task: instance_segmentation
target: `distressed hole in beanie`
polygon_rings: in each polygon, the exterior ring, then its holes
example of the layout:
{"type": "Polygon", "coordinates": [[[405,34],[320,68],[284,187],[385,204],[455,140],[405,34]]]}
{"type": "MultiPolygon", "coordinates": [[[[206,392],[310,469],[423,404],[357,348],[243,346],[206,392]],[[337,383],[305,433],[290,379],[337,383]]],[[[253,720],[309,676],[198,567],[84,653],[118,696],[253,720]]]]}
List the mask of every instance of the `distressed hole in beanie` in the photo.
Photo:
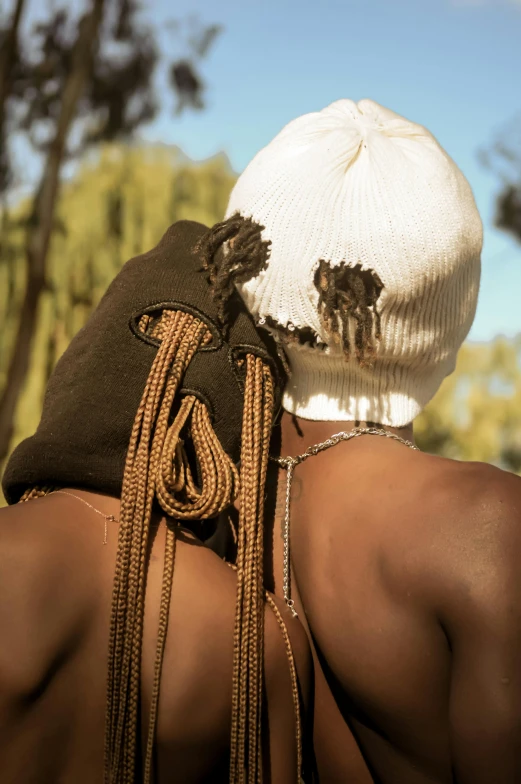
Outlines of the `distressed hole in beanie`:
{"type": "Polygon", "coordinates": [[[342,350],[347,358],[351,356],[350,319],[355,321],[354,338],[355,357],[361,366],[369,365],[375,352],[375,342],[381,338],[380,315],[377,308],[377,303],[383,288],[383,284],[379,276],[372,269],[363,269],[359,263],[352,267],[345,262],[335,265],[321,259],[313,280],[319,294],[318,309],[326,330],[342,345],[342,350]]]}
{"type": "Polygon", "coordinates": [[[288,324],[284,325],[280,323],[272,317],[268,315],[258,321],[261,326],[265,325],[267,329],[275,333],[277,340],[285,344],[290,344],[303,346],[307,346],[323,350],[327,348],[326,344],[322,342],[317,334],[311,327],[307,326],[300,327],[288,324]]]}

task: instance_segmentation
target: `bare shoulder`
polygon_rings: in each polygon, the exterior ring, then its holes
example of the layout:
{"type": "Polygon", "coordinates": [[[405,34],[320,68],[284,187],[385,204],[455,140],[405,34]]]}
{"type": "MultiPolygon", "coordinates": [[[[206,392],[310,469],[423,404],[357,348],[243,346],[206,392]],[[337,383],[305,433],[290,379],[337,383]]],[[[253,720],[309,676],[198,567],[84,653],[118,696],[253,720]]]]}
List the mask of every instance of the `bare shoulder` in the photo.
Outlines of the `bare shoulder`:
{"type": "MultiPolygon", "coordinates": [[[[236,578],[233,570],[213,552],[199,542],[177,537],[171,603],[172,640],[181,640],[176,654],[184,658],[186,651],[190,650],[191,662],[198,660],[197,671],[202,672],[206,663],[220,661],[224,668],[232,652],[236,596],[236,578]]],[[[149,572],[150,588],[155,584],[152,578],[157,570],[156,596],[150,596],[153,603],[158,606],[163,557],[160,553],[157,567],[152,563],[149,572]]]]}
{"type": "Polygon", "coordinates": [[[20,599],[20,611],[24,606],[29,612],[33,603],[38,601],[38,594],[46,591],[48,580],[45,579],[49,570],[49,560],[53,554],[53,538],[46,529],[45,522],[41,514],[42,508],[39,502],[32,504],[26,504],[9,507],[0,510],[0,607],[5,608],[6,604],[20,599]]]}
{"type": "MultiPolygon", "coordinates": [[[[198,542],[177,540],[169,628],[162,679],[163,709],[159,725],[159,737],[165,739],[162,745],[165,765],[171,744],[166,739],[175,737],[177,742],[193,743],[194,738],[198,739],[205,754],[216,758],[228,749],[232,699],[234,637],[237,585],[235,572],[213,552],[198,542]]],[[[287,627],[302,691],[305,698],[309,678],[308,645],[304,630],[278,606],[274,612],[268,601],[265,611],[264,668],[270,730],[274,721],[280,720],[279,731],[294,735],[292,690],[286,640],[280,626],[282,617],[287,627]]],[[[145,682],[152,680],[153,645],[146,657],[150,663],[145,682]]],[[[273,742],[279,750],[280,742],[274,733],[273,742]]],[[[155,640],[156,622],[150,625],[155,640]]]]}
{"type": "MultiPolygon", "coordinates": [[[[159,755],[165,770],[176,764],[175,753],[179,748],[189,748],[191,744],[200,744],[202,757],[205,746],[209,766],[224,752],[229,741],[233,663],[233,638],[236,592],[234,572],[212,552],[199,542],[177,536],[167,638],[161,684],[161,697],[158,732],[159,755]]],[[[143,646],[143,684],[145,704],[149,701],[154,668],[163,566],[163,540],[159,536],[154,543],[147,581],[143,646]]]]}
{"type": "Polygon", "coordinates": [[[509,541],[513,544],[521,534],[521,478],[511,473],[485,463],[465,462],[425,456],[427,461],[423,473],[423,481],[418,485],[425,509],[430,511],[427,516],[437,519],[444,518],[451,524],[454,536],[471,535],[478,538],[484,537],[488,541],[509,541]]]}
{"type": "Polygon", "coordinates": [[[478,606],[491,612],[500,612],[516,603],[521,609],[521,582],[519,564],[521,557],[521,478],[491,465],[480,463],[459,463],[455,461],[429,458],[428,477],[423,484],[422,516],[425,523],[423,534],[426,545],[422,562],[425,585],[431,584],[442,611],[445,606],[453,609],[456,603],[465,611],[478,606]]]}
{"type": "MultiPolygon", "coordinates": [[[[214,661],[218,648],[227,657],[232,649],[236,601],[236,576],[233,569],[208,548],[192,543],[178,542],[178,554],[172,599],[177,617],[184,617],[187,627],[193,629],[195,634],[204,633],[211,645],[203,646],[201,655],[210,655],[214,661]]],[[[308,640],[302,625],[291,617],[284,604],[275,598],[268,597],[265,610],[265,656],[266,668],[274,678],[280,677],[284,681],[289,673],[287,651],[290,644],[299,676],[304,685],[309,679],[310,653],[308,640]]]]}
{"type": "Polygon", "coordinates": [[[7,691],[30,694],[46,675],[48,669],[61,651],[71,648],[70,642],[81,636],[82,627],[88,623],[96,569],[89,568],[88,548],[79,540],[75,546],[72,534],[68,537],[66,528],[59,523],[62,502],[56,497],[0,509],[0,640],[0,677],[7,691]]]}
{"type": "MultiPolygon", "coordinates": [[[[233,569],[208,548],[196,540],[186,539],[182,536],[177,538],[171,603],[172,623],[172,638],[182,640],[176,654],[184,660],[187,650],[191,650],[191,660],[198,672],[212,672],[218,667],[231,676],[231,662],[236,599],[236,576],[233,569]]],[[[158,584],[156,605],[159,605],[159,588],[158,584]]],[[[162,572],[162,556],[160,556],[161,570],[162,572]]]]}

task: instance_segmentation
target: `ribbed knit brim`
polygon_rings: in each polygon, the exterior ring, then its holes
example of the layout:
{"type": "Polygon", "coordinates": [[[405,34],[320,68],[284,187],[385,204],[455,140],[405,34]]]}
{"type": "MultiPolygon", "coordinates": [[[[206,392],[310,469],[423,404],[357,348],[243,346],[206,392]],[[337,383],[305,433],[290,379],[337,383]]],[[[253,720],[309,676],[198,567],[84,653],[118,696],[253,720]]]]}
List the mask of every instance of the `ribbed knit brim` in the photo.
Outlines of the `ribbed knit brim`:
{"type": "Polygon", "coordinates": [[[454,369],[452,357],[438,365],[438,375],[420,368],[413,371],[394,362],[376,360],[373,366],[362,368],[355,362],[346,362],[342,355],[330,355],[307,348],[294,348],[289,345],[286,349],[292,372],[284,392],[283,405],[286,410],[304,418],[316,420],[373,422],[400,427],[413,421],[433,396],[444,378],[454,369]]]}

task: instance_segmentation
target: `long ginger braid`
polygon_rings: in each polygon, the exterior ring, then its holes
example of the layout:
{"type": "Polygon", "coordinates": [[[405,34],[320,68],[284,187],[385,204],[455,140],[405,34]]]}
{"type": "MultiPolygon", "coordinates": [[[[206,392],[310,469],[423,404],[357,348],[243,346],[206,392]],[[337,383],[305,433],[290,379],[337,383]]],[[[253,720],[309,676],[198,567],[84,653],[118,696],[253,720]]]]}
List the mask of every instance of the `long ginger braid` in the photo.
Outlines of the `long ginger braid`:
{"type": "Polygon", "coordinates": [[[41,486],[37,487],[30,488],[20,497],[20,503],[44,497],[52,492],[54,488],[51,486],[41,486]]]}
{"type": "MultiPolygon", "coordinates": [[[[138,736],[141,655],[147,551],[153,502],[156,497],[166,513],[177,519],[193,520],[212,517],[232,502],[237,489],[237,471],[214,434],[206,407],[193,396],[184,399],[173,423],[169,425],[169,416],[184,372],[196,351],[210,339],[206,326],[189,314],[166,311],[151,335],[162,340],[156,355],[136,418],[127,456],[122,492],[118,552],[116,564],[109,646],[109,681],[108,685],[105,766],[105,781],[111,784],[134,784],[137,769],[136,756],[138,736]],[[202,487],[198,489],[180,441],[180,432],[190,419],[192,441],[202,473],[202,487]]],[[[167,536],[153,692],[145,761],[145,781],[150,781],[161,667],[165,644],[173,570],[173,535],[169,532],[167,536]]],[[[141,327],[146,329],[149,320],[142,320],[141,327]]]]}
{"type": "Polygon", "coordinates": [[[161,676],[167,634],[175,553],[176,538],[172,530],[168,529],[166,535],[165,547],[164,568],[160,606],[158,632],[155,664],[148,732],[145,756],[143,779],[144,784],[152,784],[153,771],[152,766],[157,719],[161,676]]]}
{"type": "MultiPolygon", "coordinates": [[[[262,780],[261,730],[263,643],[264,639],[263,538],[263,507],[270,435],[274,411],[274,386],[269,367],[257,358],[249,354],[246,358],[246,378],[242,434],[240,512],[237,548],[237,603],[234,636],[234,656],[230,780],[234,784],[256,784],[262,780]]],[[[218,305],[220,318],[225,321],[228,303],[234,294],[237,284],[244,283],[266,269],[270,252],[270,242],[263,239],[264,227],[249,218],[236,214],[211,228],[201,239],[196,248],[208,273],[214,297],[218,305]]],[[[297,726],[298,772],[300,777],[302,757],[298,683],[289,637],[282,616],[276,611],[276,617],[284,637],[290,668],[297,726]]],[[[277,606],[268,601],[274,613],[277,606]]]]}
{"type": "Polygon", "coordinates": [[[135,766],[135,752],[137,733],[136,673],[140,664],[140,656],[142,616],[143,568],[154,494],[153,477],[149,477],[150,469],[150,451],[153,428],[169,371],[181,351],[181,343],[190,321],[185,313],[169,315],[170,327],[157,352],[135,420],[128,451],[123,480],[120,515],[120,525],[115,572],[109,643],[109,667],[108,676],[105,779],[112,782],[129,781],[135,766]]]}
{"type": "Polygon", "coordinates": [[[267,603],[273,612],[282,634],[286,650],[290,673],[292,688],[292,697],[295,717],[296,737],[296,766],[299,778],[302,770],[303,762],[302,733],[301,706],[297,672],[290,639],[286,625],[282,616],[276,604],[270,594],[266,592],[265,596],[267,603]]]}
{"type": "MultiPolygon", "coordinates": [[[[239,487],[238,471],[216,437],[206,406],[194,396],[186,396],[176,406],[176,396],[185,371],[196,351],[212,338],[205,325],[188,313],[165,310],[157,320],[148,315],[140,319],[140,330],[161,341],[137,411],[127,453],[121,497],[120,520],[110,625],[104,775],[105,784],[135,784],[138,768],[140,680],[146,570],[153,503],[155,498],[167,515],[178,520],[198,520],[215,516],[233,502],[239,487]],[[200,470],[201,481],[195,481],[180,435],[187,430],[200,470]],[[171,409],[178,411],[170,424],[171,409]]],[[[234,639],[230,784],[260,784],[262,780],[261,728],[262,724],[264,616],[263,557],[263,511],[265,484],[274,405],[273,380],[268,366],[259,358],[248,354],[243,361],[246,369],[241,457],[240,512],[237,539],[237,599],[234,639]]],[[[167,632],[175,553],[175,534],[169,527],[166,537],[154,676],[143,771],[145,784],[153,780],[153,756],[162,665],[167,632]]],[[[298,683],[287,629],[274,604],[268,599],[283,634],[289,661],[296,718],[299,774],[302,761],[298,683]]],[[[22,500],[42,497],[55,488],[43,487],[26,491],[22,500]]]]}
{"type": "Polygon", "coordinates": [[[263,518],[264,490],[273,412],[273,381],[269,371],[260,358],[248,355],[246,359],[246,376],[242,435],[240,509],[237,560],[237,600],[234,639],[234,667],[233,671],[230,782],[237,784],[244,782],[262,782],[261,716],[262,700],[264,606],[264,594],[262,574],[263,556],[263,518]]]}
{"type": "MultiPolygon", "coordinates": [[[[196,351],[212,339],[206,325],[188,313],[167,310],[155,319],[147,314],[140,319],[139,328],[160,342],[134,422],[127,453],[121,494],[120,521],[110,624],[104,774],[105,784],[135,784],[137,772],[137,750],[139,739],[140,676],[145,586],[150,527],[154,498],[167,514],[177,520],[198,520],[213,517],[230,505],[236,497],[239,484],[238,471],[216,437],[206,406],[194,396],[183,397],[172,425],[169,421],[182,377],[196,351]],[[200,487],[195,479],[181,440],[182,429],[187,429],[201,473],[200,487]]],[[[169,527],[166,537],[154,677],[143,773],[145,784],[150,784],[153,774],[152,765],[162,664],[167,632],[175,552],[175,534],[169,527]]],[[[20,499],[26,501],[42,497],[53,491],[54,486],[29,488],[20,499]]]]}

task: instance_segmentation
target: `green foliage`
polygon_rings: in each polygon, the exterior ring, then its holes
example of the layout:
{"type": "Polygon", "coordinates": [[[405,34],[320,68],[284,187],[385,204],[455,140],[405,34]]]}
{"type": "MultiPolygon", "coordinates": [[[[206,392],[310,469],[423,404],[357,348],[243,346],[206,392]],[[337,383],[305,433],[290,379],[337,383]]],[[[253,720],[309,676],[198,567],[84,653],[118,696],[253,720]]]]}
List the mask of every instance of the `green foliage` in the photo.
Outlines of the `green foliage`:
{"type": "MultiPolygon", "coordinates": [[[[53,367],[75,333],[81,328],[111,281],[126,260],[154,246],[170,224],[179,219],[189,218],[211,225],[222,218],[235,177],[224,154],[198,164],[190,161],[177,148],[108,145],[84,161],[74,178],[64,184],[55,222],[48,265],[47,287],[41,299],[28,379],[17,408],[12,448],[35,430],[39,419],[45,386],[53,367]]],[[[29,203],[22,203],[10,212],[4,210],[0,220],[0,392],[5,381],[25,284],[24,230],[29,208],[29,203]]]]}
{"type": "Polygon", "coordinates": [[[416,435],[420,446],[427,451],[458,459],[489,462],[517,473],[521,472],[521,336],[510,341],[500,336],[488,344],[465,344],[460,352],[455,372],[445,380],[436,396],[416,422],[416,435]]]}
{"type": "MultiPolygon", "coordinates": [[[[110,145],[84,161],[76,175],[63,188],[52,238],[47,285],[39,307],[38,324],[27,382],[18,405],[12,447],[35,430],[38,423],[45,387],[54,365],[74,334],[80,329],[122,264],[134,255],[154,247],[170,223],[187,217],[210,225],[222,218],[235,178],[224,155],[197,164],[188,160],[177,148],[110,145]]],[[[444,383],[415,425],[418,443],[425,450],[457,459],[487,461],[521,473],[521,337],[511,341],[501,338],[487,344],[465,344],[460,353],[456,370],[444,383]]],[[[25,284],[24,227],[30,205],[23,203],[0,216],[0,391],[4,383],[25,284]]]]}

